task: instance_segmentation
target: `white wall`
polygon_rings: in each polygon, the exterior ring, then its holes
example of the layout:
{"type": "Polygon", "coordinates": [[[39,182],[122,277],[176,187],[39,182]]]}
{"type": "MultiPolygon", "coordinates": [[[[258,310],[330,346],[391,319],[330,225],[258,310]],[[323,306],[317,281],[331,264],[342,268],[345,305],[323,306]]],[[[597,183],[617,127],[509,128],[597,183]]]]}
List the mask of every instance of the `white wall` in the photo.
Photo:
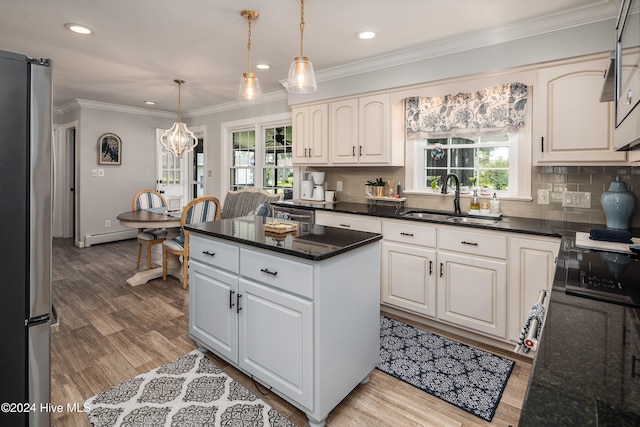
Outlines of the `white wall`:
{"type": "Polygon", "coordinates": [[[116,218],[119,213],[130,210],[133,194],[142,189],[155,188],[156,151],[155,128],[169,128],[176,119],[163,112],[154,113],[144,109],[118,108],[80,101],[77,109],[64,115],[67,123],[72,117],[79,121],[76,136],[76,190],[78,223],[76,233],[76,243],[83,247],[85,235],[98,235],[104,233],[113,233],[130,229],[120,225],[116,218]],[[98,138],[106,132],[114,133],[122,139],[121,165],[98,165],[98,138]],[[104,169],[104,176],[92,177],[92,170],[104,169]],[[105,227],[105,220],[111,220],[111,227],[105,227]]]}

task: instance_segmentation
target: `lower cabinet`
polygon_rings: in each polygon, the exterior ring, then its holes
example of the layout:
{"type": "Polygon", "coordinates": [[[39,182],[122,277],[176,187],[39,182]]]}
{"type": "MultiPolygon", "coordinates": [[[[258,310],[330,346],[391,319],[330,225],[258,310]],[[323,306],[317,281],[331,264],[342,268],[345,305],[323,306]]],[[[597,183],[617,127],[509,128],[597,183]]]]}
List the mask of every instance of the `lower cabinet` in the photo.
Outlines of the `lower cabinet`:
{"type": "Polygon", "coordinates": [[[469,330],[480,332],[502,339],[506,338],[507,320],[506,314],[507,308],[507,261],[471,257],[467,255],[439,251],[438,256],[438,293],[437,302],[438,319],[457,325],[469,330]]]}
{"type": "Polygon", "coordinates": [[[229,251],[229,243],[192,232],[190,242],[190,304],[189,333],[200,348],[211,351],[266,386],[305,412],[312,426],[322,427],[329,412],[361,382],[367,379],[369,374],[377,365],[379,357],[379,268],[352,268],[356,265],[365,266],[380,258],[380,242],[372,243],[322,261],[311,261],[243,245],[237,245],[229,251]],[[218,256],[223,256],[225,263],[217,262],[218,256]]]}

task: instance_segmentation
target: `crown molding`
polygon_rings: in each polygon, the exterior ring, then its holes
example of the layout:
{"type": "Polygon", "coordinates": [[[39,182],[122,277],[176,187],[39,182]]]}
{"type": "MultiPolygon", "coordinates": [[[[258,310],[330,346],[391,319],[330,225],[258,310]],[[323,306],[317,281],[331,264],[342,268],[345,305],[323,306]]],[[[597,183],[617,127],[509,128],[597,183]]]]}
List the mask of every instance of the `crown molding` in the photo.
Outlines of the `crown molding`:
{"type": "Polygon", "coordinates": [[[267,103],[285,99],[288,99],[288,94],[284,89],[279,91],[264,94],[260,101],[250,103],[246,101],[233,101],[202,108],[181,113],[183,117],[188,118],[203,116],[237,109],[246,108],[249,106],[253,106],[267,103]]]}
{"type": "Polygon", "coordinates": [[[55,108],[57,109],[55,110],[64,114],[79,108],[88,108],[106,111],[126,113],[152,117],[171,118],[176,118],[176,112],[172,112],[159,110],[155,110],[121,105],[81,99],[75,99],[55,108]]]}
{"type": "MultiPolygon", "coordinates": [[[[442,40],[418,47],[399,51],[315,72],[317,82],[328,81],[343,78],[396,66],[489,46],[549,33],[617,18],[619,12],[617,3],[612,0],[603,0],[596,4],[580,7],[567,12],[559,13],[525,21],[508,26],[473,33],[457,37],[442,40]]],[[[613,50],[614,32],[612,28],[612,48],[613,50]]],[[[279,82],[286,85],[286,78],[279,82]]]]}

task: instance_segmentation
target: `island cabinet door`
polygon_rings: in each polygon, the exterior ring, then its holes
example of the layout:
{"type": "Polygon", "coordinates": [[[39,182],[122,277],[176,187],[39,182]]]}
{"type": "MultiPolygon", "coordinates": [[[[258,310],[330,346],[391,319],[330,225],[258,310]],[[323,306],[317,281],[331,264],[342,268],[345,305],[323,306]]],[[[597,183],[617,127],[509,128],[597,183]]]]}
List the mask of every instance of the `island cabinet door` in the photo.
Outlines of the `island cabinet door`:
{"type": "Polygon", "coordinates": [[[241,369],[249,373],[289,398],[310,410],[314,410],[313,379],[313,302],[245,279],[240,279],[239,324],[239,364],[241,369]]]}
{"type": "Polygon", "coordinates": [[[189,333],[198,345],[206,348],[234,363],[238,362],[238,315],[236,310],[238,285],[238,277],[190,259],[189,287],[190,297],[189,333]]]}
{"type": "Polygon", "coordinates": [[[506,262],[440,251],[438,255],[438,303],[437,312],[440,320],[457,325],[502,339],[506,337],[507,288],[506,273],[506,262]]]}

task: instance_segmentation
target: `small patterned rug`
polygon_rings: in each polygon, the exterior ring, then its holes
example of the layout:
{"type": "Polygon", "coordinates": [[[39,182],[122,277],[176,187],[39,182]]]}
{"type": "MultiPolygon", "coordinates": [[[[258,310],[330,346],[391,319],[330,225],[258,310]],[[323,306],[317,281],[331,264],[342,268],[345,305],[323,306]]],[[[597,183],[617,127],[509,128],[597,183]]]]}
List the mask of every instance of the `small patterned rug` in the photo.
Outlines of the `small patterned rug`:
{"type": "Polygon", "coordinates": [[[380,363],[377,368],[426,392],[488,421],[492,420],[515,362],[443,337],[381,315],[380,363]]]}
{"type": "Polygon", "coordinates": [[[88,417],[93,426],[100,427],[108,426],[153,427],[167,426],[234,427],[238,426],[247,427],[296,427],[290,421],[283,417],[275,410],[244,387],[228,376],[197,349],[178,359],[144,374],[132,378],[110,389],[90,398],[84,403],[90,406],[88,417]]]}

